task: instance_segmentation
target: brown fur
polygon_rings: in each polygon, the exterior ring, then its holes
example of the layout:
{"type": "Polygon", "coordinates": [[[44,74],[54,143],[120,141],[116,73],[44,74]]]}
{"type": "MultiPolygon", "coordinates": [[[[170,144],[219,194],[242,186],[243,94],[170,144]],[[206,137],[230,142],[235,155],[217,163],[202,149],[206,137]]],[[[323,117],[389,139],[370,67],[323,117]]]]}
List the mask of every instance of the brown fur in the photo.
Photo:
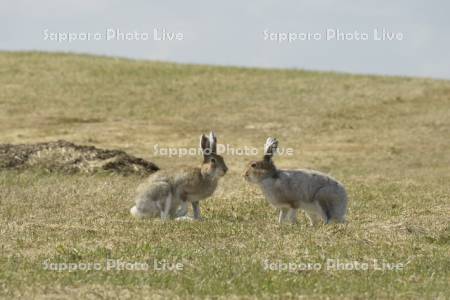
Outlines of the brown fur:
{"type": "Polygon", "coordinates": [[[183,167],[176,169],[160,171],[150,176],[148,180],[138,188],[138,193],[136,199],[136,204],[131,210],[132,214],[139,217],[152,216],[156,216],[160,214],[166,218],[172,218],[176,217],[177,210],[181,205],[181,210],[180,214],[184,216],[187,212],[186,202],[191,202],[194,210],[194,218],[200,218],[200,214],[198,202],[212,195],[216,188],[220,178],[225,175],[228,169],[222,157],[216,153],[216,140],[215,136],[212,132],[209,137],[202,135],[200,143],[204,154],[201,166],[197,167],[183,167]]]}

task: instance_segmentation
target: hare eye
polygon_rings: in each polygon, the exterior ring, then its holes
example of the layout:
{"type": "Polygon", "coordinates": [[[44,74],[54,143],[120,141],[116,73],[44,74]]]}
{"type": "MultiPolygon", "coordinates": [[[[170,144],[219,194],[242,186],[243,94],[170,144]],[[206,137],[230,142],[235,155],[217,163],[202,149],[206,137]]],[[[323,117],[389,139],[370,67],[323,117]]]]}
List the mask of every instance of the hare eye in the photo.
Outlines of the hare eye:
{"type": "Polygon", "coordinates": [[[251,167],[254,168],[256,167],[256,163],[251,163],[251,167]]]}

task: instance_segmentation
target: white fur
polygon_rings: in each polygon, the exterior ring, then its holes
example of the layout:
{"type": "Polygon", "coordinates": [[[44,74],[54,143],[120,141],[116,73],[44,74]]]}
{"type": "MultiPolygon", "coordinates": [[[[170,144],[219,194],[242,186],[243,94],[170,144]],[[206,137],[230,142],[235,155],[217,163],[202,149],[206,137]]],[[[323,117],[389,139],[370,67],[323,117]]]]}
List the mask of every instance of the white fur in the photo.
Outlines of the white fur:
{"type": "Polygon", "coordinates": [[[269,203],[281,210],[278,218],[279,222],[285,222],[296,223],[297,209],[302,209],[307,215],[312,226],[322,221],[326,223],[333,222],[345,222],[348,201],[346,192],[344,186],[337,180],[325,174],[316,171],[308,170],[280,170],[276,168],[272,161],[272,157],[276,150],[279,142],[274,138],[269,137],[266,141],[264,147],[264,160],[257,163],[250,164],[244,176],[247,181],[258,184],[269,203]]]}

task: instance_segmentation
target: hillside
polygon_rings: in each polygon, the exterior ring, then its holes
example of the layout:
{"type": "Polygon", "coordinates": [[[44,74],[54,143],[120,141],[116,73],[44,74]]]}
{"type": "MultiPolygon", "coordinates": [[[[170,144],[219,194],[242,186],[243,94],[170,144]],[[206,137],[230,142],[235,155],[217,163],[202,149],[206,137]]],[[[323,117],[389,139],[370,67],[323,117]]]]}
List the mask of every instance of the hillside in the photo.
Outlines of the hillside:
{"type": "Polygon", "coordinates": [[[249,296],[300,295],[321,298],[383,297],[414,298],[448,297],[449,262],[450,160],[450,82],[416,78],[366,76],[293,70],[271,70],[172,64],[80,55],[37,53],[4,53],[0,55],[0,143],[35,143],[62,140],[109,149],[119,149],[151,161],[162,168],[200,164],[201,156],[169,157],[155,154],[155,147],[197,147],[199,135],[212,129],[217,133],[219,142],[238,148],[251,147],[261,148],[267,136],[277,136],[281,147],[293,148],[294,156],[279,155],[274,160],[282,168],[310,168],[329,173],[344,183],[348,190],[350,201],[348,224],[310,228],[302,215],[296,226],[280,226],[274,209],[267,204],[258,189],[245,183],[241,176],[246,163],[256,157],[223,155],[230,170],[213,197],[202,204],[204,222],[181,222],[137,221],[128,216],[135,189],[142,179],[133,176],[77,175],[48,174],[34,170],[26,172],[0,171],[0,214],[1,242],[0,295],[22,297],[66,294],[73,298],[99,295],[121,297],[249,296]],[[92,271],[60,272],[43,270],[42,262],[96,262],[110,258],[142,262],[150,257],[184,262],[186,268],[181,272],[92,271]],[[347,261],[382,261],[405,264],[403,271],[264,271],[262,262],[321,262],[337,258],[347,261]]]}

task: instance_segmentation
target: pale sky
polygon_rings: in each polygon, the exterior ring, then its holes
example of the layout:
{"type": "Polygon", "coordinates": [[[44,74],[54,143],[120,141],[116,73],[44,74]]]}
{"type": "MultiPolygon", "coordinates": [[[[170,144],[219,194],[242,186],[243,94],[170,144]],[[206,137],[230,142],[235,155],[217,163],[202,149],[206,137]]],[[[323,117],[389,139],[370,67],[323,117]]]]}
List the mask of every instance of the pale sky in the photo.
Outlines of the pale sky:
{"type": "Polygon", "coordinates": [[[277,1],[273,0],[247,1],[230,0],[226,1],[89,1],[81,0],[59,1],[30,1],[0,1],[0,50],[26,50],[59,51],[124,57],[138,59],[190,63],[277,68],[295,68],[356,73],[416,76],[450,79],[450,1],[439,0],[359,1],[340,1],[330,0],[308,1],[277,1]],[[107,40],[107,29],[132,35],[137,32],[138,36],[147,40],[117,40],[112,36],[107,40]],[[182,34],[182,40],[163,41],[155,40],[154,29],[158,32],[158,39],[163,32],[182,34]],[[73,42],[52,40],[46,33],[63,38],[67,32],[79,39],[73,42]],[[293,42],[270,40],[283,37],[277,32],[299,38],[293,42]],[[347,35],[343,40],[337,40],[332,35],[339,32],[347,35]],[[91,34],[91,40],[79,40],[87,33],[91,34]],[[306,40],[307,34],[317,36],[317,40],[306,40]],[[269,39],[265,40],[265,32],[271,34],[269,39]],[[383,29],[390,35],[381,36],[383,29]],[[378,35],[373,34],[378,29],[378,35]]]}

